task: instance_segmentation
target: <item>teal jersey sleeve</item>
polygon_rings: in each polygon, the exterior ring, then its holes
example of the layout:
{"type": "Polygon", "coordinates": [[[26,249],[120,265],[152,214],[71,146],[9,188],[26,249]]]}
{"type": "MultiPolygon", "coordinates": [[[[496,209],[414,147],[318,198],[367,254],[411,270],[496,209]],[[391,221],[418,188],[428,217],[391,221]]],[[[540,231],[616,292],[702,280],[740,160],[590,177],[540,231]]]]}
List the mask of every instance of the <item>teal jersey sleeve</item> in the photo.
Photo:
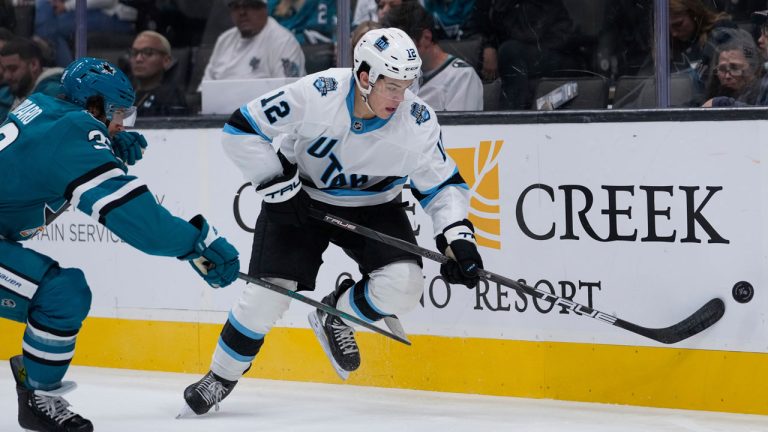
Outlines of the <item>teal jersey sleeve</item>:
{"type": "Polygon", "coordinates": [[[147,186],[136,177],[126,173],[113,154],[107,132],[103,124],[85,112],[70,112],[56,124],[56,134],[60,138],[51,159],[49,186],[59,189],[72,206],[94,218],[132,246],[148,254],[179,257],[193,251],[193,244],[199,233],[197,229],[184,220],[172,215],[156,201],[147,186]]]}

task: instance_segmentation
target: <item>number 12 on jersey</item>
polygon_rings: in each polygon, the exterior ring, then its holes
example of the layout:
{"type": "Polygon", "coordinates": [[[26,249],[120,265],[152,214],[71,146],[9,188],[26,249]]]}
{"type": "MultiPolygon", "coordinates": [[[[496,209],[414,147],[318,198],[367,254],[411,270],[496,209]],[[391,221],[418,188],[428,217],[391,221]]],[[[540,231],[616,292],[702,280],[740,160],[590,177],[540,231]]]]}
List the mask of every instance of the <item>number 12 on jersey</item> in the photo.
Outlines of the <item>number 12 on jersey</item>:
{"type": "Polygon", "coordinates": [[[279,103],[267,107],[272,101],[281,96],[286,92],[280,91],[274,95],[267,98],[261,100],[261,104],[264,109],[265,115],[271,124],[274,124],[278,119],[277,117],[283,118],[287,116],[290,112],[290,107],[286,101],[279,101],[279,103]]]}

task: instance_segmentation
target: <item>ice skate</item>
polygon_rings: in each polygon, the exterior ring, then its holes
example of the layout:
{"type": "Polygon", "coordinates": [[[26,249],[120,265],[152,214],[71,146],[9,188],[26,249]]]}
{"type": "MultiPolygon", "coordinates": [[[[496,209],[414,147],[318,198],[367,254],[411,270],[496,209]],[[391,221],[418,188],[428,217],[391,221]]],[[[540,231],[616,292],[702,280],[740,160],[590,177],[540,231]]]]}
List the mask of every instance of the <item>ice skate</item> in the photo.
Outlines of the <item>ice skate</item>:
{"type": "MultiPolygon", "coordinates": [[[[354,337],[354,329],[343,322],[340,318],[320,310],[315,310],[309,314],[309,321],[320,343],[338,375],[344,380],[348,379],[349,373],[358,369],[361,361],[358,347],[354,337]]],[[[322,302],[335,308],[338,293],[343,293],[353,285],[354,281],[348,279],[342,282],[338,289],[324,298],[322,302]]]]}
{"type": "Polygon", "coordinates": [[[219,403],[229,395],[236,385],[237,381],[229,381],[224,379],[209,371],[201,380],[188,386],[184,392],[184,397],[186,404],[176,418],[181,418],[191,416],[192,414],[199,415],[207,413],[211,408],[215,408],[215,412],[219,410],[219,403]]]}
{"type": "Polygon", "coordinates": [[[18,399],[18,421],[21,427],[28,431],[41,432],[93,432],[93,426],[90,421],[67,409],[71,405],[61,396],[75,389],[77,385],[73,382],[64,382],[59,389],[49,391],[33,390],[26,387],[24,383],[26,372],[21,354],[10,359],[10,365],[16,384],[18,399]]]}

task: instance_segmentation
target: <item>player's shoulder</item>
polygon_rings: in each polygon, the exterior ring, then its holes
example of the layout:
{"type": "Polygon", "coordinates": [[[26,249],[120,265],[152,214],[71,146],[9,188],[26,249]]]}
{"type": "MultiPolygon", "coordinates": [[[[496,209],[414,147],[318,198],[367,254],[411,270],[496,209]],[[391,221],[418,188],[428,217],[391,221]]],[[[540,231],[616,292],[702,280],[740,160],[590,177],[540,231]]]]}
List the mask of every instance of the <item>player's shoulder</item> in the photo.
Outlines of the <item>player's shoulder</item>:
{"type": "Polygon", "coordinates": [[[352,75],[349,68],[331,68],[308,75],[297,81],[297,85],[301,86],[310,95],[315,98],[325,99],[338,97],[345,98],[349,91],[352,79],[352,75]]]}
{"type": "Polygon", "coordinates": [[[39,93],[35,93],[25,100],[15,109],[10,114],[23,124],[38,127],[38,125],[47,125],[56,128],[57,132],[72,127],[78,128],[99,127],[106,129],[103,123],[94,118],[93,116],[81,107],[63,99],[39,93]],[[33,122],[31,117],[41,115],[41,121],[33,122]]]}
{"type": "Polygon", "coordinates": [[[280,24],[277,20],[270,16],[268,19],[267,24],[263,30],[270,40],[278,40],[288,45],[299,45],[298,41],[291,31],[280,24]]]}
{"type": "Polygon", "coordinates": [[[450,64],[451,69],[452,68],[460,69],[469,68],[473,68],[473,66],[468,63],[464,60],[460,58],[456,57],[454,57],[450,64]]]}
{"type": "Polygon", "coordinates": [[[239,31],[237,27],[233,27],[226,30],[219,35],[216,40],[215,47],[220,49],[226,46],[229,46],[235,43],[235,42],[239,37],[239,31]]]}
{"type": "Polygon", "coordinates": [[[437,116],[433,108],[420,98],[416,96],[403,101],[400,108],[397,113],[401,122],[405,123],[409,129],[429,133],[432,129],[439,128],[437,116]]]}

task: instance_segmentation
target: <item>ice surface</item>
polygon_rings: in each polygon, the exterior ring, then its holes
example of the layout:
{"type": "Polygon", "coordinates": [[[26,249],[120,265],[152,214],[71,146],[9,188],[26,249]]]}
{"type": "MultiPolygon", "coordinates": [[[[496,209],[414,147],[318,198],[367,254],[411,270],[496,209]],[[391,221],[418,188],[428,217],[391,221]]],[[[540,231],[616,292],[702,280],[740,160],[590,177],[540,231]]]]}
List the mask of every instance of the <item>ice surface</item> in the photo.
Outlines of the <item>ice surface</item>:
{"type": "MultiPolygon", "coordinates": [[[[761,432],[768,431],[768,417],[760,416],[646,408],[582,403],[374,388],[353,386],[243,379],[221,406],[221,411],[189,419],[175,419],[183,404],[182,393],[185,386],[201,378],[197,375],[80,367],[71,367],[67,379],[78,381],[79,388],[66,396],[74,410],[93,420],[97,432],[136,432],[341,431],[389,432],[418,431],[457,432],[461,431],[568,432],[761,432]]],[[[17,404],[13,380],[6,360],[0,366],[0,406],[4,406],[0,421],[0,432],[20,430],[16,422],[17,404]]]]}

